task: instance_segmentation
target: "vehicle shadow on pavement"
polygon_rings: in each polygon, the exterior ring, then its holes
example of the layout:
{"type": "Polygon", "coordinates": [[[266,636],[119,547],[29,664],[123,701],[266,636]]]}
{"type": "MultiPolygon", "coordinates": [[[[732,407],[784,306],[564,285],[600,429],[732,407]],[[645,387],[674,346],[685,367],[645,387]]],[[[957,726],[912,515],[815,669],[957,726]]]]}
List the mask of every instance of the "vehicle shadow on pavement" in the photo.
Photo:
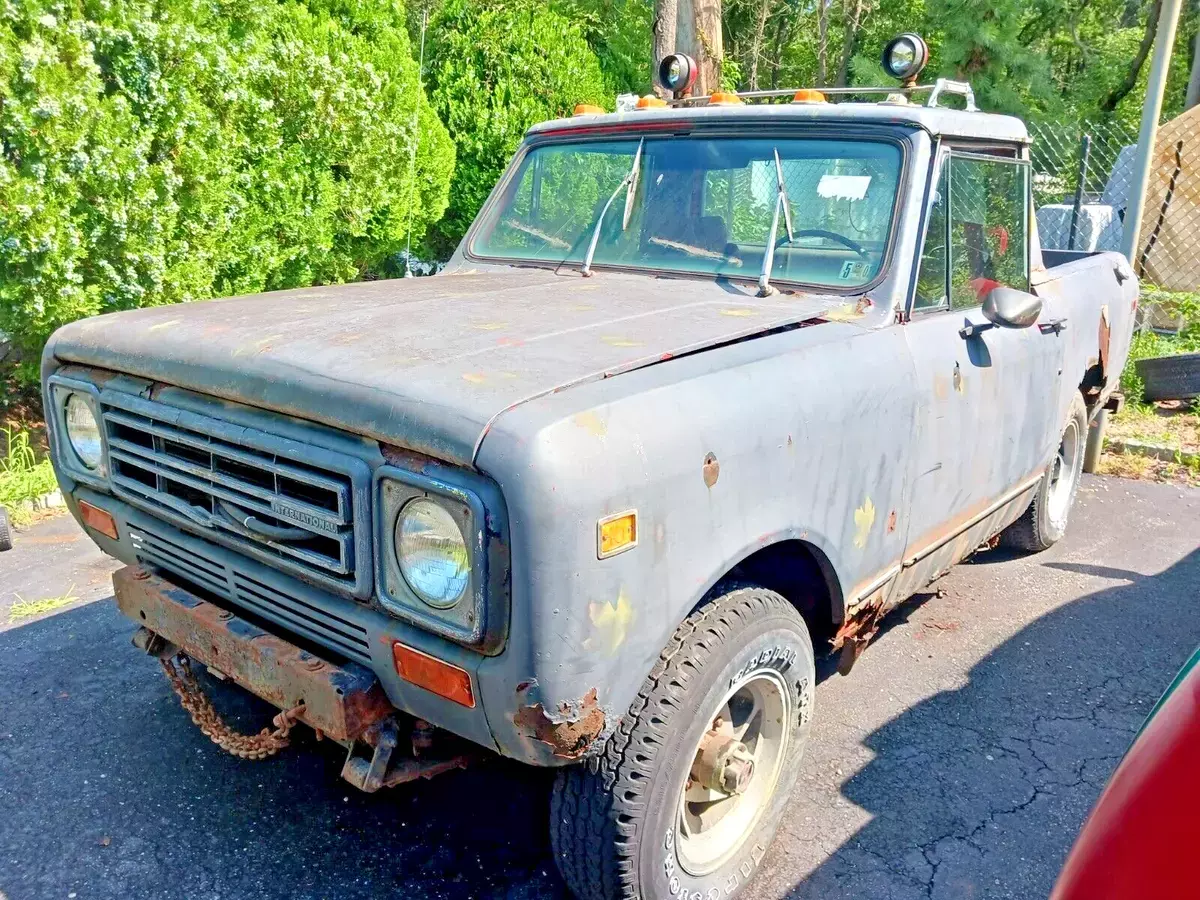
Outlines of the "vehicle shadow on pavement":
{"type": "Polygon", "coordinates": [[[791,900],[833,900],[868,897],[919,898],[1047,897],[1058,871],[1089,810],[1155,700],[1200,641],[1200,614],[1195,607],[1200,574],[1200,549],[1153,577],[1118,569],[1085,573],[1126,582],[1080,598],[1029,624],[975,665],[964,688],[936,693],[874,731],[864,743],[876,756],[842,785],[842,795],[874,818],[784,896],[791,900]]]}
{"type": "MultiPolygon", "coordinates": [[[[122,618],[111,601],[103,601],[0,633],[0,896],[15,900],[46,897],[297,898],[565,898],[547,843],[549,774],[500,760],[373,795],[363,794],[339,779],[345,751],[331,742],[317,742],[308,729],[278,757],[259,763],[233,758],[208,741],[188,719],[155,662],[128,645],[134,626],[122,618]]],[[[204,677],[216,708],[243,732],[266,727],[274,710],[247,694],[204,677]]]]}

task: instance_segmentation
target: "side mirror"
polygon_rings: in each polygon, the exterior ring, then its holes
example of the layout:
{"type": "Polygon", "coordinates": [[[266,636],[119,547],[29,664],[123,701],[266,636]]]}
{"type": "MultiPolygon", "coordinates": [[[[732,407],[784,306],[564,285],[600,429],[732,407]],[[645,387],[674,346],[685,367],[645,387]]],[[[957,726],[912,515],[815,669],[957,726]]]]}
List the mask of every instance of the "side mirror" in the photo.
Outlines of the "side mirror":
{"type": "Polygon", "coordinates": [[[1034,295],[1003,286],[999,286],[992,289],[987,295],[982,305],[982,313],[987,320],[995,325],[1010,328],[1026,328],[1036,323],[1042,310],[1042,299],[1034,295]]]}

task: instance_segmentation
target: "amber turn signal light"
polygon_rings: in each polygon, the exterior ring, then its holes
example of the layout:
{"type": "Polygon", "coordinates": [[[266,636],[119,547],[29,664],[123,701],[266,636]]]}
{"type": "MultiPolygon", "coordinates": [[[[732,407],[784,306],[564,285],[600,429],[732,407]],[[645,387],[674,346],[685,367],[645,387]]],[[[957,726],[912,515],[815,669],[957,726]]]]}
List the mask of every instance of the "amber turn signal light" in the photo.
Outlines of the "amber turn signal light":
{"type": "Polygon", "coordinates": [[[109,513],[85,501],[79,500],[78,505],[81,519],[87,527],[114,540],[118,540],[118,530],[114,517],[109,513]]]}
{"type": "Polygon", "coordinates": [[[667,101],[653,95],[646,95],[639,98],[636,102],[636,109],[664,108],[669,105],[667,101]]]}
{"type": "Polygon", "coordinates": [[[637,512],[632,510],[602,519],[598,523],[598,533],[597,556],[602,559],[612,556],[622,551],[636,546],[638,537],[637,512]]]}
{"type": "Polygon", "coordinates": [[[436,658],[399,642],[393,642],[393,653],[396,670],[401,678],[440,696],[469,708],[475,708],[475,703],[470,676],[465,670],[436,658]]]}
{"type": "Polygon", "coordinates": [[[575,106],[574,111],[574,116],[597,114],[601,114],[605,113],[604,108],[596,105],[582,103],[575,106]]]}

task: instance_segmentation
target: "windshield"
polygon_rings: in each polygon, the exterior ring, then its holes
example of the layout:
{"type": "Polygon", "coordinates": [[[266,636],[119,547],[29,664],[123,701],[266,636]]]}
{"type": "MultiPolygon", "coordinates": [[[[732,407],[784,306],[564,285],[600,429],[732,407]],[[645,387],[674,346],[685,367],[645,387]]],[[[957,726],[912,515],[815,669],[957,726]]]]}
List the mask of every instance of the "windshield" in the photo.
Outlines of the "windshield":
{"type": "Polygon", "coordinates": [[[769,274],[772,280],[844,289],[858,288],[876,279],[886,258],[901,166],[900,147],[881,141],[790,138],[686,137],[645,137],[628,222],[624,227],[625,188],[638,149],[639,138],[540,145],[527,152],[501,197],[486,209],[469,248],[475,256],[554,263],[582,264],[598,224],[600,229],[592,264],[758,279],[779,195],[776,152],[783,178],[783,191],[792,219],[792,237],[780,224],[769,274]],[[620,194],[607,215],[600,215],[615,191],[620,194]]]}

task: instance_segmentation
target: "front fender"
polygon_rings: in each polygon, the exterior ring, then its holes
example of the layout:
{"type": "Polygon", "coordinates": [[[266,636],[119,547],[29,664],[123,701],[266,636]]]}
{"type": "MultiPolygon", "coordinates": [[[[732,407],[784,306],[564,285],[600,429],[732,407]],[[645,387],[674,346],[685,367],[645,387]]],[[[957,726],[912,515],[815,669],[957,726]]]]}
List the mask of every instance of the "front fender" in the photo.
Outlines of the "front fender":
{"type": "Polygon", "coordinates": [[[906,345],[892,328],[870,331],[837,322],[754,339],[575,388],[518,407],[498,419],[481,446],[476,465],[500,484],[509,512],[512,570],[512,615],[506,652],[481,664],[479,674],[490,726],[503,753],[546,764],[569,762],[597,748],[626,711],[676,627],[737,562],[779,539],[805,540],[826,555],[842,596],[902,556],[904,529],[895,526],[903,501],[915,400],[906,345]],[[597,558],[597,520],[627,510],[638,511],[638,546],[608,559],[597,558]]]}

